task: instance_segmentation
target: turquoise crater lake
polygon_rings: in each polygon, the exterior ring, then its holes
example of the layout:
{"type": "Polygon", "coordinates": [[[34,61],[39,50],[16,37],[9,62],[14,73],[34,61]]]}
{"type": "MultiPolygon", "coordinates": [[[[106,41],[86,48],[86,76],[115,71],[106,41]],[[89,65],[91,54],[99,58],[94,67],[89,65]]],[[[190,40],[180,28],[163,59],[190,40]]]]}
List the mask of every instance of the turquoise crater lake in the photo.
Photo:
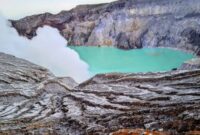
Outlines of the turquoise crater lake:
{"type": "Polygon", "coordinates": [[[196,57],[192,54],[177,50],[166,48],[147,48],[130,50],[126,51],[127,50],[122,50],[112,47],[98,47],[76,46],[70,46],[70,48],[74,50],[79,54],[80,58],[88,64],[91,75],[94,75],[100,73],[118,72],[127,73],[148,72],[152,72],[167,71],[180,67],[183,62],[193,58],[196,57]]]}

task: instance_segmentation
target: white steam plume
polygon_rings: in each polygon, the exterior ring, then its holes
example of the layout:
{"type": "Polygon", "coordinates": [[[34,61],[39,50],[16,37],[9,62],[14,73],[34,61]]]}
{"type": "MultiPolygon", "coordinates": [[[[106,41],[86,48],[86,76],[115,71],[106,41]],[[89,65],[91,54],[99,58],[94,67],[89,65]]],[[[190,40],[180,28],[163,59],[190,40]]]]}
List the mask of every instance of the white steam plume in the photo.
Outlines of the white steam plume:
{"type": "Polygon", "coordinates": [[[75,81],[80,82],[81,82],[89,78],[88,65],[80,59],[77,53],[73,50],[67,47],[66,46],[66,41],[59,33],[57,29],[52,28],[48,26],[46,26],[37,30],[37,36],[32,39],[33,40],[28,40],[27,38],[19,36],[15,29],[10,27],[10,23],[7,20],[0,16],[0,52],[2,52],[16,56],[30,61],[34,63],[42,66],[47,68],[51,71],[57,76],[67,76],[72,77],[75,81]]]}

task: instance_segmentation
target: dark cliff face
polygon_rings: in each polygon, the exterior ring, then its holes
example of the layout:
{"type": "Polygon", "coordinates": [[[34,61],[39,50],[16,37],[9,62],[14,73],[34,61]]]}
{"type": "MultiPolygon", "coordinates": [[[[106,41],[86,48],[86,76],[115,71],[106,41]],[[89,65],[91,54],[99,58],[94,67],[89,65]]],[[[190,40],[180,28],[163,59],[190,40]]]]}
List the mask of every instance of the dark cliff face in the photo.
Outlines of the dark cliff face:
{"type": "Polygon", "coordinates": [[[107,45],[125,49],[130,49],[146,47],[168,47],[177,48],[200,54],[200,46],[198,41],[200,40],[199,34],[200,28],[200,0],[123,0],[105,4],[93,5],[81,5],[69,11],[63,11],[55,15],[48,13],[26,17],[16,21],[11,21],[13,25],[21,35],[31,38],[36,35],[37,28],[45,25],[49,25],[58,29],[63,37],[65,37],[69,45],[107,45]]]}

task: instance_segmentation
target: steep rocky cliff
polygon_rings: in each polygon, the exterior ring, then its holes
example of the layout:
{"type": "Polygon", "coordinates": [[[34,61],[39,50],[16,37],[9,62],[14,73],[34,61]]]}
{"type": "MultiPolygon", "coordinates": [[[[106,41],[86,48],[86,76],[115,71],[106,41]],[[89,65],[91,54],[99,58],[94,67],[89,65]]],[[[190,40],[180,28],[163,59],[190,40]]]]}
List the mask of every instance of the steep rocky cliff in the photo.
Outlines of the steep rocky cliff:
{"type": "Polygon", "coordinates": [[[88,135],[105,135],[114,132],[113,135],[120,135],[127,130],[117,130],[122,129],[132,129],[131,131],[139,133],[135,135],[145,134],[145,129],[154,130],[156,135],[177,135],[184,134],[193,135],[200,133],[200,69],[186,70],[181,70],[163,73],[133,74],[110,74],[98,75],[91,79],[79,85],[69,78],[59,78],[50,73],[48,70],[21,59],[0,52],[0,135],[7,135],[29,134],[44,135],[88,135]]]}
{"type": "Polygon", "coordinates": [[[16,21],[11,21],[13,25],[21,35],[31,38],[36,35],[37,28],[45,25],[49,25],[56,28],[60,31],[61,35],[65,37],[69,45],[108,45],[115,46],[119,48],[127,49],[147,47],[168,47],[177,48],[193,52],[200,55],[200,0],[120,0],[112,3],[95,5],[81,5],[69,11],[63,11],[55,15],[48,13],[26,17],[16,21]]]}

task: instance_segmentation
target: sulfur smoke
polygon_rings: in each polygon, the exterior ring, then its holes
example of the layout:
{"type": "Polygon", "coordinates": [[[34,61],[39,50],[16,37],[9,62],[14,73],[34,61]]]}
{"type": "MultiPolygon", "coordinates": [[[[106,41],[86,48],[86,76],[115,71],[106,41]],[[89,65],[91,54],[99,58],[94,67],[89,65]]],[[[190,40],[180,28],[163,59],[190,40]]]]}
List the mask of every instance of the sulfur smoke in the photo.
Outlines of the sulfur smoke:
{"type": "Polygon", "coordinates": [[[0,16],[0,52],[2,52],[13,55],[17,57],[25,59],[39,65],[49,69],[51,71],[57,76],[67,76],[71,77],[76,81],[80,83],[81,82],[89,78],[88,65],[80,59],[78,54],[73,50],[67,47],[66,46],[67,42],[66,41],[59,33],[57,29],[52,28],[48,26],[46,26],[37,30],[37,36],[32,39],[33,40],[28,40],[27,38],[19,36],[15,29],[11,27],[10,23],[4,18],[0,16]]]}

